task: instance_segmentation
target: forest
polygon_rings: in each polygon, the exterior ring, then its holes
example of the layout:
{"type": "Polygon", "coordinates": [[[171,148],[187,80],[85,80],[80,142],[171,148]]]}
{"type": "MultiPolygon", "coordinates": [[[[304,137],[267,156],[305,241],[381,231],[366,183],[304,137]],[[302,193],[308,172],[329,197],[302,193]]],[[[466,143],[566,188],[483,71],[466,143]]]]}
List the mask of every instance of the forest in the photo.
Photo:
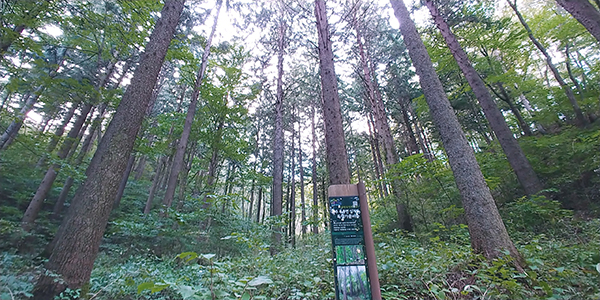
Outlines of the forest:
{"type": "Polygon", "coordinates": [[[326,0],[1,0],[0,12],[0,300],[137,299],[281,300],[520,299],[600,299],[600,0],[418,0],[412,1],[326,0]],[[361,182],[366,188],[381,296],[356,297],[365,287],[365,262],[362,247],[333,245],[328,186],[361,182]],[[337,294],[341,285],[350,292],[337,294]]]}

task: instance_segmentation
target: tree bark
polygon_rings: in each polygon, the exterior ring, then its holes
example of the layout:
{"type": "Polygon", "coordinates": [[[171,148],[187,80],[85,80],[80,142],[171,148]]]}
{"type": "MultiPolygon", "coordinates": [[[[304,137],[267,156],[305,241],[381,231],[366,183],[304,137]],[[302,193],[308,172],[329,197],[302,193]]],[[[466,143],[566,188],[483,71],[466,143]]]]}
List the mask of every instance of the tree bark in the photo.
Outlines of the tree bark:
{"type": "Polygon", "coordinates": [[[472,149],[469,145],[445,93],[439,78],[436,73],[430,58],[406,7],[402,1],[391,0],[395,15],[400,24],[400,29],[425,95],[433,121],[438,129],[447,154],[449,163],[454,174],[455,180],[461,195],[469,230],[473,250],[477,253],[481,253],[489,260],[503,255],[502,250],[508,250],[520,269],[523,261],[508,235],[492,196],[486,184],[472,149]]]}
{"type": "MultiPolygon", "coordinates": [[[[273,168],[272,199],[271,216],[282,216],[283,192],[283,178],[284,156],[283,110],[283,102],[284,98],[283,89],[283,66],[285,50],[286,45],[285,40],[287,25],[282,17],[279,21],[278,32],[278,58],[277,67],[278,71],[277,84],[277,90],[275,108],[275,129],[273,140],[273,168]]],[[[281,241],[281,228],[273,228],[272,243],[270,250],[271,255],[277,254],[281,241]]]]}
{"type": "Polygon", "coordinates": [[[510,165],[517,177],[526,194],[532,196],[541,191],[543,187],[536,174],[507,124],[502,113],[494,101],[485,84],[471,63],[465,51],[464,51],[448,25],[439,12],[432,0],[425,0],[425,3],[429,10],[435,23],[439,29],[458,65],[468,82],[479,103],[482,108],[485,115],[505,154],[510,165]]]}
{"type": "Polygon", "coordinates": [[[113,206],[113,201],[128,159],[130,155],[148,103],[158,75],[184,6],[184,0],[167,0],[148,42],[144,54],[122,99],[86,172],[87,178],[74,197],[72,204],[55,237],[55,246],[46,266],[50,273],[58,275],[62,279],[57,281],[55,276],[42,275],[34,288],[34,300],[46,300],[52,299],[66,288],[75,289],[81,288],[89,281],[95,258],[113,206]]]}
{"type": "Polygon", "coordinates": [[[315,14],[317,22],[319,58],[321,78],[321,84],[323,100],[323,114],[325,130],[326,153],[330,184],[350,184],[350,177],[343,125],[338,89],[337,80],[334,67],[334,59],[325,4],[324,0],[315,0],[315,14]]]}
{"type": "MultiPolygon", "coordinates": [[[[291,150],[290,161],[291,159],[290,178],[290,189],[289,206],[290,228],[289,233],[291,246],[295,248],[296,218],[296,201],[295,203],[296,195],[296,187],[295,174],[296,170],[295,151],[295,122],[292,122],[291,150]]],[[[291,118],[295,119],[295,115],[291,118]]],[[[292,111],[296,110],[293,107],[292,111]]]]}
{"type": "Polygon", "coordinates": [[[318,182],[317,169],[317,164],[316,160],[317,154],[316,138],[315,113],[315,107],[316,103],[313,102],[311,106],[311,131],[312,139],[311,137],[312,146],[311,169],[312,187],[313,199],[312,206],[312,231],[314,234],[318,234],[318,220],[319,216],[318,207],[318,187],[317,180],[318,182]]]}
{"type": "Polygon", "coordinates": [[[546,62],[549,68],[557,81],[565,93],[574,110],[576,122],[576,126],[585,126],[589,124],[588,119],[584,117],[584,116],[575,97],[573,92],[563,79],[555,65],[553,64],[551,56],[548,53],[546,49],[534,36],[532,31],[526,22],[524,18],[518,10],[516,6],[516,0],[507,0],[508,3],[513,10],[517,16],[520,22],[527,32],[529,37],[532,42],[544,56],[546,58],[546,62]]]}
{"type": "Polygon", "coordinates": [[[305,193],[304,189],[305,187],[304,180],[303,157],[301,132],[303,131],[299,126],[298,137],[298,160],[300,187],[301,209],[301,230],[302,236],[306,235],[307,231],[306,220],[306,212],[305,193]]]}
{"type": "Polygon", "coordinates": [[[185,121],[182,134],[174,156],[167,187],[163,201],[164,208],[170,208],[172,204],[176,188],[179,175],[183,166],[185,153],[190,135],[195,114],[198,100],[200,94],[200,90],[207,66],[212,40],[216,31],[219,14],[223,0],[217,0],[217,9],[213,25],[202,56],[201,67],[196,75],[196,79],[185,121]]]}
{"type": "Polygon", "coordinates": [[[588,0],[556,0],[556,2],[566,10],[590,32],[596,39],[596,40],[600,42],[600,11],[588,0]]]}

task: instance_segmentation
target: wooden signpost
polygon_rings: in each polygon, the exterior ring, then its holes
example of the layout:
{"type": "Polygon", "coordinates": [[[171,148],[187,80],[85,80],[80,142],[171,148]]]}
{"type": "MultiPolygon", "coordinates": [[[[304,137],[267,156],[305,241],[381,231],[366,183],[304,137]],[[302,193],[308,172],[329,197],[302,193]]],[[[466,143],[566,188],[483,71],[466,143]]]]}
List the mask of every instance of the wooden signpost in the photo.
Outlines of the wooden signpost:
{"type": "Polygon", "coordinates": [[[369,213],[364,182],[356,185],[331,185],[328,190],[329,198],[330,223],[332,238],[335,284],[337,300],[381,300],[381,296],[369,213]]]}

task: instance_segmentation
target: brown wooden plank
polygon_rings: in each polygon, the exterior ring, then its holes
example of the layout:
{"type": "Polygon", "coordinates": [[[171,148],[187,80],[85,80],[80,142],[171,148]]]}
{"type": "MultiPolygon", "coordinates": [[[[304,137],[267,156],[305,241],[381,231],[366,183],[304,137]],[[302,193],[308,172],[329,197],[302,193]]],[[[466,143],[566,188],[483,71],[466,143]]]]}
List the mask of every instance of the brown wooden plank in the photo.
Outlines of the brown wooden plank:
{"type": "Polygon", "coordinates": [[[333,185],[329,186],[328,191],[328,197],[335,197],[354,196],[358,196],[358,190],[357,185],[353,184],[345,184],[343,185],[333,185]]]}

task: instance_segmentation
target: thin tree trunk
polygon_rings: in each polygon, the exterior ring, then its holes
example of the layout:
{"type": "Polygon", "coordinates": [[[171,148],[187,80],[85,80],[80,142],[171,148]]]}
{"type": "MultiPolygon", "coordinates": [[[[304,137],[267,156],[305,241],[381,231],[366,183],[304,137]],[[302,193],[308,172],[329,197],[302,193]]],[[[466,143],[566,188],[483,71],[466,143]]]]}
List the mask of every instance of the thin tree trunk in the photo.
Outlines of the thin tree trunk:
{"type": "Polygon", "coordinates": [[[205,73],[207,67],[211,44],[216,30],[220,9],[222,4],[222,0],[217,0],[217,9],[213,25],[203,53],[201,67],[196,75],[196,79],[185,121],[182,134],[174,156],[167,187],[163,201],[163,207],[167,208],[171,207],[175,193],[178,178],[184,163],[184,157],[191,132],[193,122],[196,111],[197,104],[200,93],[200,89],[205,73]]]}
{"type": "Polygon", "coordinates": [[[149,195],[146,202],[143,213],[147,215],[150,213],[154,199],[155,194],[161,181],[161,175],[164,171],[166,167],[166,156],[161,156],[158,163],[158,167],[153,177],[152,184],[149,191],[149,195]]]}
{"type": "MultiPolygon", "coordinates": [[[[264,187],[260,186],[258,192],[257,205],[257,209],[256,222],[259,223],[260,223],[261,217],[261,210],[262,202],[263,188],[264,187]]],[[[264,217],[264,212],[263,215],[264,217]]]]}
{"type": "MultiPolygon", "coordinates": [[[[375,119],[375,124],[377,127],[377,131],[382,139],[386,155],[386,165],[389,171],[399,160],[397,150],[394,143],[384,106],[383,100],[376,86],[371,78],[371,71],[368,65],[367,56],[364,49],[357,19],[354,17],[353,23],[356,34],[360,58],[360,62],[362,66],[365,85],[375,119]]],[[[397,178],[399,174],[391,174],[392,191],[394,195],[396,208],[398,215],[398,227],[405,230],[412,231],[412,227],[410,215],[408,209],[409,203],[401,200],[406,198],[402,197],[401,190],[401,181],[397,178]]]]}
{"type": "Polygon", "coordinates": [[[33,300],[50,300],[67,288],[75,290],[81,288],[89,281],[94,261],[98,253],[100,243],[106,227],[118,186],[130,155],[148,103],[158,75],[184,6],[184,0],[167,0],[161,13],[161,18],[157,21],[139,65],[126,91],[86,172],[87,178],[76,193],[71,206],[55,237],[55,245],[46,267],[50,275],[41,275],[33,291],[33,300]],[[56,276],[61,277],[60,281],[55,280],[56,276]]]}
{"type": "Polygon", "coordinates": [[[600,42],[600,11],[588,0],[555,0],[560,5],[566,10],[577,20],[600,42]]]}
{"type": "Polygon", "coordinates": [[[376,151],[375,145],[376,141],[373,131],[371,127],[371,122],[367,121],[368,126],[369,140],[373,163],[375,167],[375,176],[376,188],[378,192],[381,199],[383,199],[384,195],[383,194],[383,189],[381,171],[379,167],[378,157],[376,151]]]}
{"type": "Polygon", "coordinates": [[[583,101],[584,99],[584,94],[583,90],[581,86],[573,74],[570,61],[570,54],[569,50],[570,46],[568,42],[567,43],[565,47],[565,55],[566,59],[565,62],[569,77],[575,86],[577,88],[580,100],[583,101]]]}
{"type": "Polygon", "coordinates": [[[13,141],[18,134],[18,132],[22,126],[27,114],[32,110],[35,103],[36,103],[45,87],[37,87],[33,92],[27,93],[24,97],[24,104],[15,118],[6,129],[0,138],[0,150],[5,150],[13,141]]]}
{"type": "Polygon", "coordinates": [[[455,180],[461,195],[469,230],[473,250],[477,253],[481,253],[489,260],[503,255],[503,250],[508,250],[520,269],[523,264],[523,260],[509,237],[489,189],[486,184],[472,149],[469,145],[445,93],[442,85],[436,73],[430,58],[413,22],[410,18],[410,14],[402,1],[391,0],[395,15],[399,22],[401,31],[420,82],[434,122],[438,129],[447,154],[449,163],[454,174],[455,180]]]}
{"type": "MultiPolygon", "coordinates": [[[[290,229],[289,234],[292,247],[295,247],[296,227],[296,204],[295,200],[296,196],[296,187],[295,174],[296,170],[295,151],[295,137],[296,133],[295,128],[295,122],[292,122],[292,126],[291,149],[291,153],[290,157],[291,161],[290,176],[290,196],[289,201],[290,223],[290,229]]],[[[294,116],[291,118],[295,119],[295,108],[292,108],[294,116]]]]}
{"type": "Polygon", "coordinates": [[[2,102],[0,104],[0,112],[6,107],[4,106],[8,106],[11,101],[13,94],[12,92],[7,90],[6,93],[6,94],[2,100],[2,102]]]}
{"type": "Polygon", "coordinates": [[[122,178],[117,191],[114,201],[113,209],[115,209],[119,207],[122,198],[129,178],[129,176],[132,170],[135,159],[135,154],[131,154],[129,159],[125,170],[123,173],[122,178]]]}
{"type": "Polygon", "coordinates": [[[298,161],[300,181],[300,186],[301,208],[301,230],[302,236],[305,236],[307,232],[306,219],[306,213],[305,190],[304,177],[303,160],[302,141],[301,134],[302,130],[299,126],[298,137],[298,161]]]}
{"type": "Polygon", "coordinates": [[[181,211],[185,203],[185,193],[187,188],[189,173],[192,167],[193,161],[195,154],[195,150],[197,146],[197,142],[194,142],[187,152],[188,153],[185,166],[179,186],[178,200],[177,211],[181,211]]]}
{"type": "Polygon", "coordinates": [[[548,53],[546,49],[534,36],[532,31],[526,22],[524,18],[518,10],[516,6],[516,0],[507,0],[508,3],[513,10],[517,16],[520,22],[527,32],[529,37],[532,42],[539,50],[543,54],[546,59],[547,64],[554,76],[556,80],[559,84],[565,93],[574,110],[576,121],[577,126],[585,126],[590,122],[584,117],[582,112],[572,90],[566,83],[553,63],[551,57],[548,53]]]}
{"type": "Polygon", "coordinates": [[[24,24],[19,24],[14,27],[11,33],[7,34],[1,38],[0,39],[0,58],[2,58],[2,60],[5,53],[16,39],[18,38],[26,27],[24,24]]]}
{"type": "Polygon", "coordinates": [[[316,160],[317,154],[316,138],[315,113],[315,105],[314,101],[311,106],[311,131],[312,139],[311,137],[312,147],[311,167],[312,187],[313,198],[312,207],[312,231],[314,234],[318,234],[318,220],[319,216],[318,207],[318,187],[317,180],[318,182],[317,171],[317,164],[316,160]]]}
{"type": "Polygon", "coordinates": [[[420,152],[419,147],[417,141],[416,135],[412,127],[412,123],[410,117],[407,107],[411,105],[409,98],[404,96],[399,99],[401,109],[403,122],[407,129],[408,133],[408,149],[410,155],[416,154],[420,152]]]}
{"type": "Polygon", "coordinates": [[[40,168],[45,162],[47,158],[50,154],[55,149],[67,126],[74,115],[80,103],[73,103],[70,109],[66,112],[60,125],[57,127],[55,132],[46,148],[46,152],[43,155],[38,161],[35,168],[40,168]]]}
{"type": "MultiPolygon", "coordinates": [[[[286,45],[285,40],[287,26],[282,16],[279,21],[278,32],[278,58],[277,67],[278,71],[277,84],[277,90],[275,108],[275,129],[273,140],[273,172],[271,216],[282,216],[283,189],[283,176],[284,154],[283,114],[283,102],[284,98],[283,89],[283,66],[285,50],[286,45]]],[[[273,228],[272,243],[270,250],[271,256],[277,253],[281,244],[281,228],[273,228]]]]}
{"type": "Polygon", "coordinates": [[[467,55],[460,45],[450,28],[438,11],[432,0],[425,0],[425,4],[429,9],[434,20],[449,48],[482,108],[485,115],[505,154],[510,165],[517,177],[526,194],[532,196],[541,191],[543,187],[537,176],[510,129],[506,123],[504,117],[494,101],[485,84],[477,72],[472,65],[467,55]]]}
{"type": "MultiPolygon", "coordinates": [[[[21,225],[25,231],[30,231],[41,209],[47,194],[50,190],[57,176],[60,169],[60,164],[53,164],[47,171],[28,207],[22,219],[21,225]]],[[[59,159],[65,159],[69,153],[89,113],[92,108],[92,104],[85,104],[82,108],[81,113],[75,122],[57,155],[59,159]]]]}
{"type": "Polygon", "coordinates": [[[315,14],[317,22],[319,58],[323,101],[323,115],[325,130],[326,153],[330,184],[350,184],[350,177],[341,110],[338,89],[337,80],[334,67],[334,59],[332,45],[330,38],[329,25],[327,19],[327,14],[324,0],[315,0],[315,14]]]}
{"type": "Polygon", "coordinates": [[[500,95],[496,95],[502,100],[508,104],[511,111],[516,118],[520,128],[525,136],[532,136],[533,134],[530,128],[529,124],[526,123],[519,109],[512,100],[510,95],[504,86],[502,82],[496,82],[495,84],[500,91],[500,95]]]}
{"type": "Polygon", "coordinates": [[[373,152],[374,158],[374,163],[376,166],[379,182],[380,188],[383,194],[383,197],[387,197],[389,193],[388,192],[387,185],[383,179],[384,178],[385,170],[382,159],[381,155],[380,146],[380,142],[374,120],[372,112],[369,112],[367,122],[370,135],[372,137],[374,150],[373,152]]]}
{"type": "Polygon", "coordinates": [[[147,160],[147,156],[142,154],[135,168],[135,172],[134,179],[135,181],[139,181],[142,177],[144,173],[147,160]]]}

